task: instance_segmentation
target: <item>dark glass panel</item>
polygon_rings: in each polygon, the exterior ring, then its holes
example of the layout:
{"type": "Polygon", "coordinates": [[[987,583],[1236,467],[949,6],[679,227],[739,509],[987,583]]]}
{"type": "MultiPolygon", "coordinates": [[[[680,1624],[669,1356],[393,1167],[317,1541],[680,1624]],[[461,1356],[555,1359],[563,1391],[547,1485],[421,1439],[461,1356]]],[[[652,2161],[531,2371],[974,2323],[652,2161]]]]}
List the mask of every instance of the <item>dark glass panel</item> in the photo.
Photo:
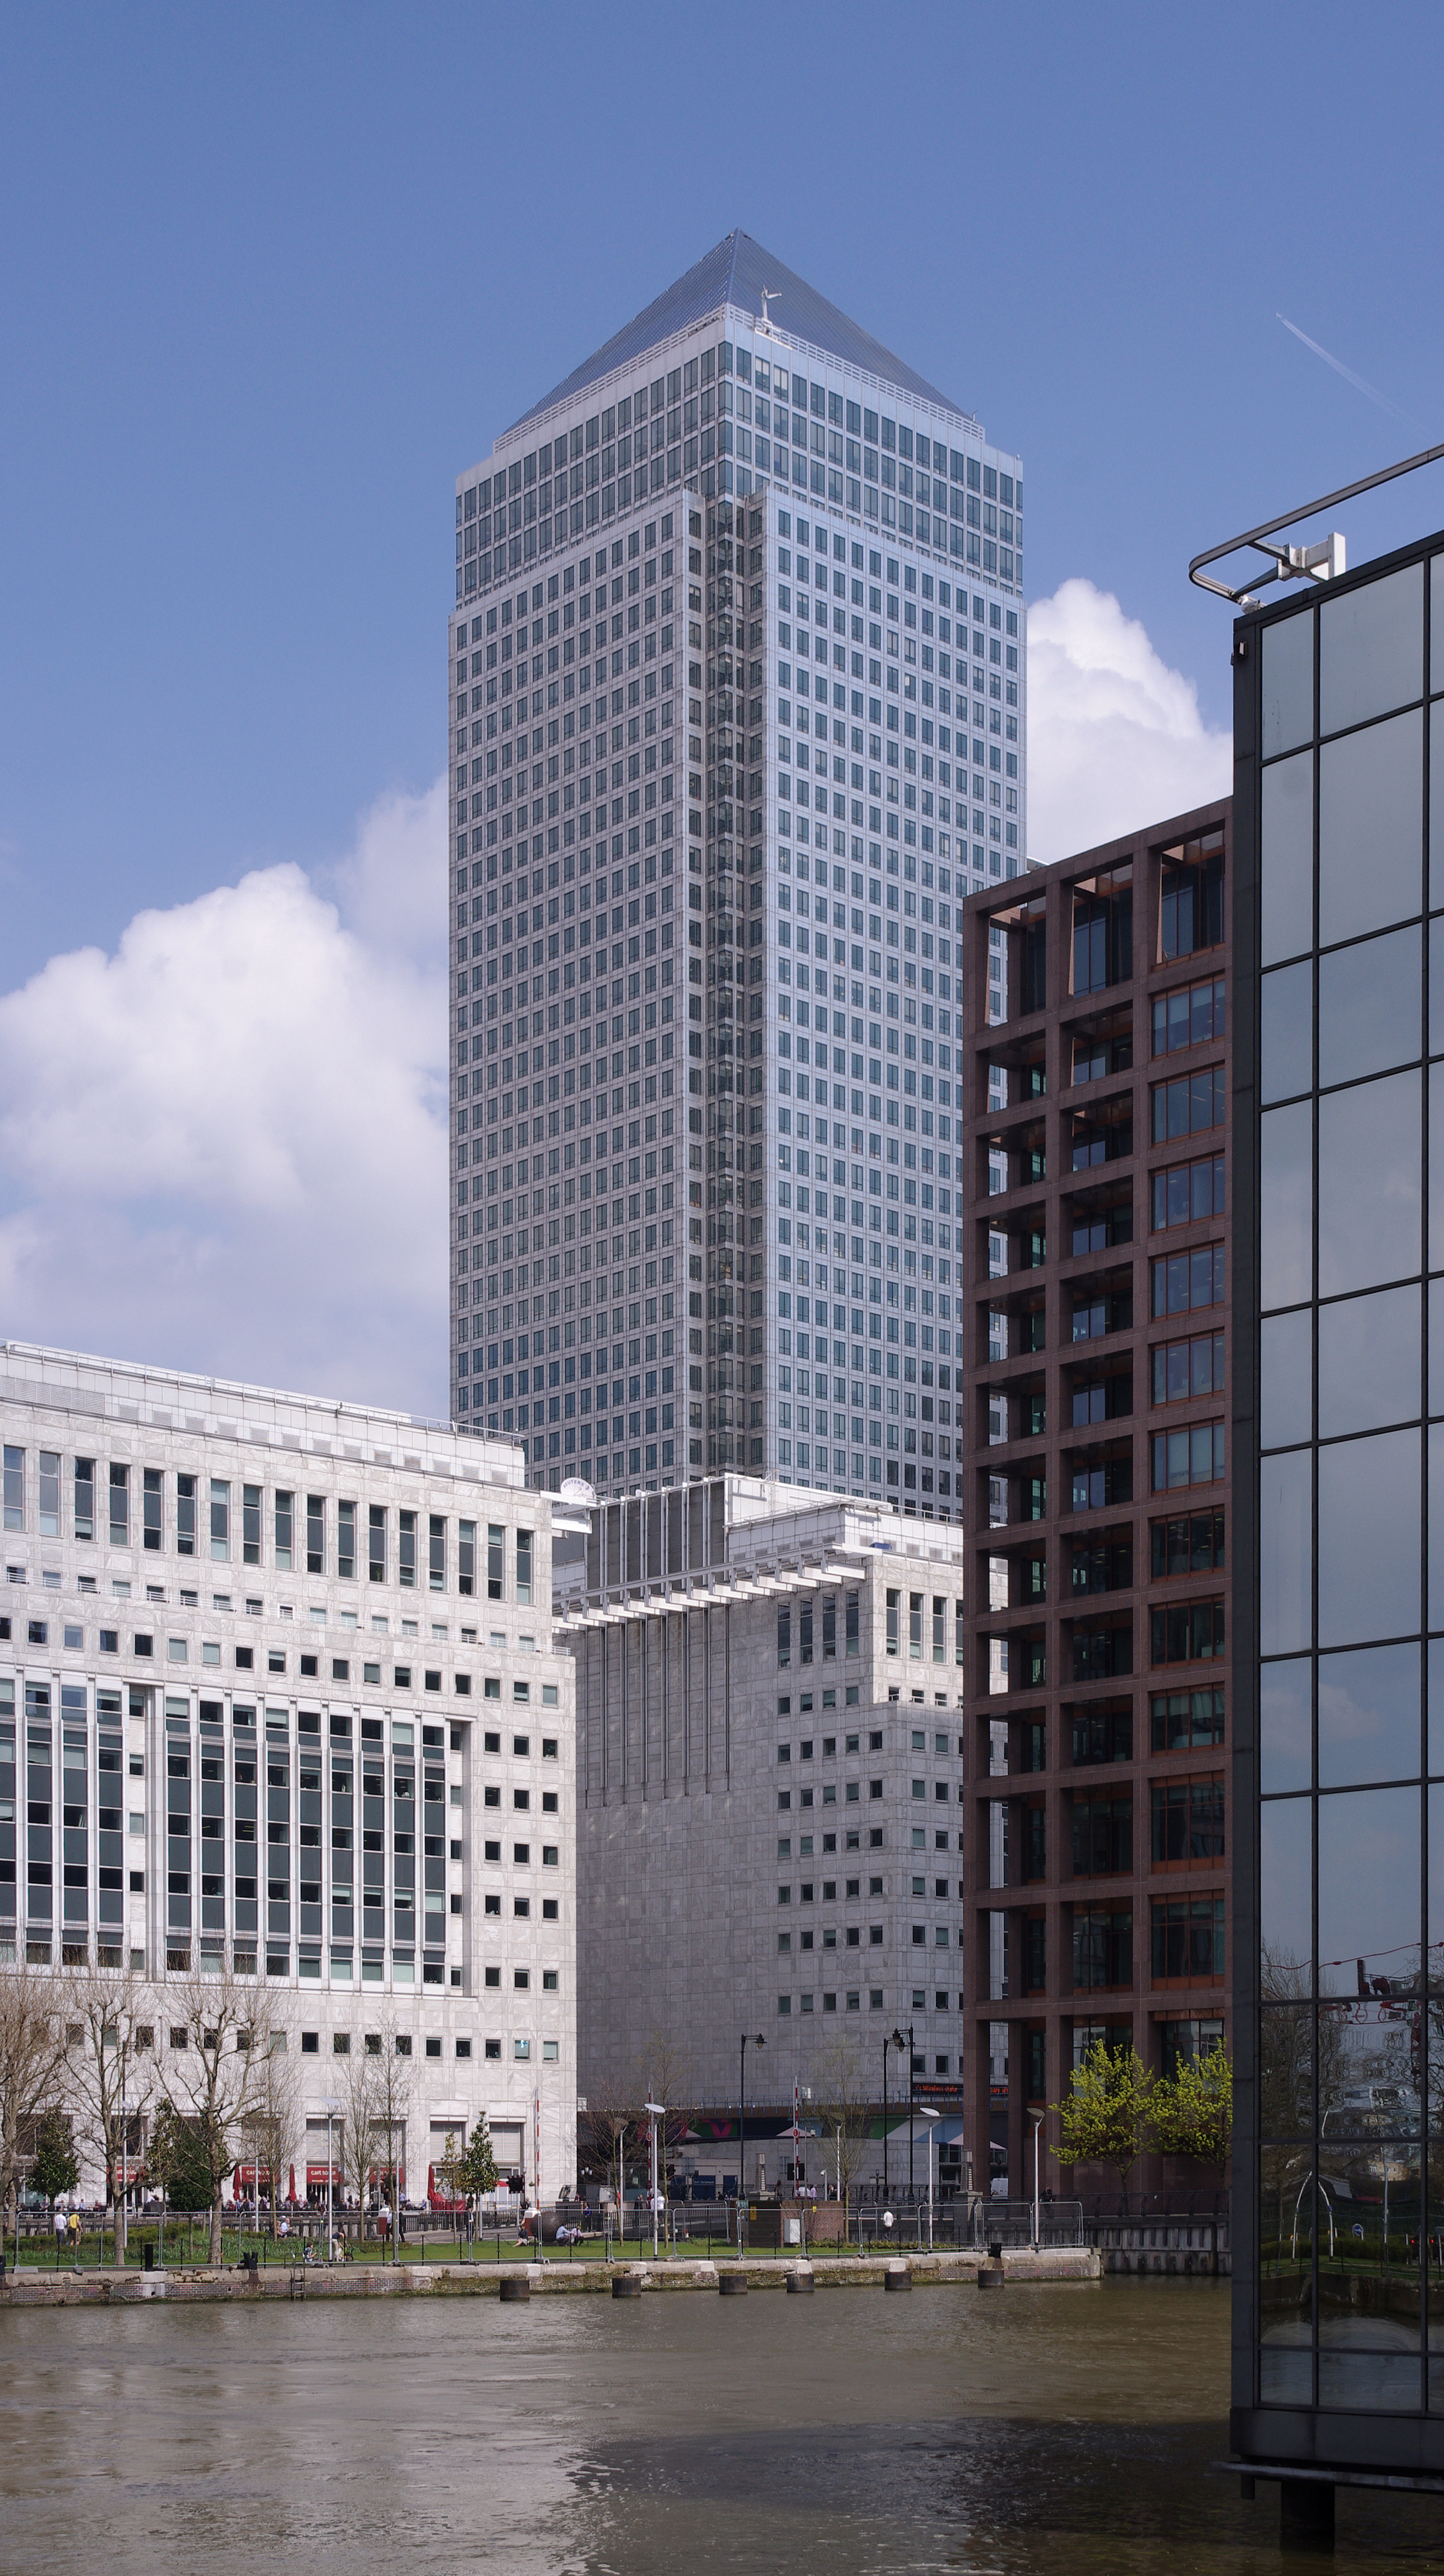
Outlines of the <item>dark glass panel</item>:
{"type": "Polygon", "coordinates": [[[1417,1060],[1422,1052],[1422,931],[1417,925],[1325,955],[1319,960],[1319,1081],[1322,1088],[1417,1060]]]}
{"type": "Polygon", "coordinates": [[[1320,615],[1319,656],[1319,732],[1328,734],[1407,705],[1422,695],[1423,565],[1415,564],[1322,603],[1320,615]]]}
{"type": "Polygon", "coordinates": [[[1314,620],[1312,610],[1307,608],[1264,629],[1261,638],[1262,742],[1265,761],[1310,740],[1313,734],[1314,678],[1314,620]]]}
{"type": "Polygon", "coordinates": [[[1417,1974],[1420,1936],[1420,1790],[1411,1787],[1357,1791],[1318,1799],[1318,1930],[1320,1995],[1389,1998],[1398,1983],[1408,1993],[1417,1974]]]}
{"type": "Polygon", "coordinates": [[[1265,1655],[1288,1654],[1311,1643],[1312,1502],[1311,1487],[1312,1450],[1304,1449],[1273,1454],[1263,1459],[1260,1468],[1259,1587],[1260,1651],[1265,1655]]]}
{"type": "Polygon", "coordinates": [[[1306,1102],[1268,1112],[1260,1121],[1260,1263],[1261,1303],[1264,1310],[1294,1305],[1311,1294],[1313,1270],[1312,1255],[1313,1185],[1312,1173],[1313,1108],[1306,1102]]]}
{"type": "Polygon", "coordinates": [[[1420,1628],[1420,1433],[1411,1429],[1320,1448],[1318,1468],[1318,1561],[1319,1645],[1341,1645],[1412,1634],[1420,1628]]]}
{"type": "Polygon", "coordinates": [[[1319,942],[1325,947],[1422,912],[1422,715],[1416,711],[1322,746],[1319,773],[1319,942]]]}
{"type": "Polygon", "coordinates": [[[1420,1650],[1416,1644],[1404,1644],[1321,1656],[1318,1673],[1318,1777],[1323,1788],[1373,1781],[1408,1779],[1418,1776],[1421,1762],[1420,1650]]]}
{"type": "Polygon", "coordinates": [[[1313,1952],[1312,1915],[1312,1802],[1306,1798],[1264,1801],[1260,1813],[1260,1898],[1261,1990],[1264,1998],[1293,1999],[1308,1988],[1313,1952]]]}
{"type": "Polygon", "coordinates": [[[1305,961],[1266,974],[1261,981],[1261,1097],[1265,1103],[1286,1099],[1311,1089],[1313,1078],[1313,962],[1305,961]]]}
{"type": "Polygon", "coordinates": [[[1419,1417],[1422,1402],[1421,1351],[1422,1290],[1412,1284],[1319,1308],[1319,1433],[1324,1439],[1419,1417]]]}
{"type": "Polygon", "coordinates": [[[1260,1670],[1260,1786],[1264,1796],[1309,1789],[1312,1780],[1311,1707],[1311,1663],[1307,1657],[1263,1665],[1260,1670]]]}
{"type": "MultiPolygon", "coordinates": [[[[1420,1080],[1406,1072],[1328,1096],[1319,1103],[1319,1294],[1330,1296],[1419,1273],[1420,1267],[1420,1080]]],[[[1264,1134],[1275,1120],[1301,1115],[1295,1108],[1263,1119],[1264,1134]]],[[[1268,1208],[1266,1171],[1264,1209],[1268,1208]]]]}
{"type": "Polygon", "coordinates": [[[1259,1387],[1260,1445],[1265,1450],[1310,1437],[1312,1426],[1312,1314],[1308,1307],[1268,1318],[1261,1327],[1259,1387]]]}
{"type": "Polygon", "coordinates": [[[1264,770],[1261,789],[1261,962],[1266,966],[1282,958],[1295,957],[1313,945],[1313,867],[1314,765],[1311,751],[1264,770]]]}

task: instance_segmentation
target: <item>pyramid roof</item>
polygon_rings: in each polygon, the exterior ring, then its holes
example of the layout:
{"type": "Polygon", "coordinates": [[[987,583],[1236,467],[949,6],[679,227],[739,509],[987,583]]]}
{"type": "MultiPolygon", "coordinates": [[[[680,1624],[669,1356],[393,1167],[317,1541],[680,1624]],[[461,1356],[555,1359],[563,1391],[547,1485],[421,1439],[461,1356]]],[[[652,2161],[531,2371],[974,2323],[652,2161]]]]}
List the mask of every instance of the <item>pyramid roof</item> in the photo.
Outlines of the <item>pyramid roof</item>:
{"type": "Polygon", "coordinates": [[[777,324],[790,340],[811,344],[959,417],[968,417],[956,403],[900,359],[740,229],[733,231],[513,424],[514,428],[584,393],[589,386],[727,304],[763,316],[762,289],[768,289],[777,324]]]}

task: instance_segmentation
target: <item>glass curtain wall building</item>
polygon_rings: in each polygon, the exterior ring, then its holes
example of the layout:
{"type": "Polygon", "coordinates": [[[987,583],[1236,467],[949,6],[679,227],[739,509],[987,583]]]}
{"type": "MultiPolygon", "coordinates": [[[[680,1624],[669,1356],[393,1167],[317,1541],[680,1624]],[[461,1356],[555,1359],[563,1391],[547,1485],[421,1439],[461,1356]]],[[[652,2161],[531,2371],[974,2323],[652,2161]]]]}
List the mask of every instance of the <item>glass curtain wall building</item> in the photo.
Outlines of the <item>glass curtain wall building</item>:
{"type": "Polygon", "coordinates": [[[1438,538],[1236,626],[1237,1089],[1235,1522],[1241,1568],[1257,1559],[1257,1585],[1236,1581],[1235,1816],[1258,1824],[1235,1839],[1239,2148],[1236,2164],[1235,2446],[1248,2459],[1411,2471],[1444,2469],[1444,2046],[1444,1634],[1444,1591],[1432,1510],[1444,1487],[1443,1345],[1444,1216],[1444,851],[1432,762],[1444,734],[1444,539],[1438,538]]]}
{"type": "Polygon", "coordinates": [[[1026,853],[1021,471],[972,418],[752,241],[735,232],[514,425],[456,486],[456,598],[450,626],[452,1095],[451,1385],[454,1417],[524,1444],[530,1481],[633,1488],[736,1467],[952,1515],[951,1472],[923,1487],[904,1446],[897,1326],[951,1364],[954,1317],[956,903],[974,889],[1019,873],[1026,853]]]}

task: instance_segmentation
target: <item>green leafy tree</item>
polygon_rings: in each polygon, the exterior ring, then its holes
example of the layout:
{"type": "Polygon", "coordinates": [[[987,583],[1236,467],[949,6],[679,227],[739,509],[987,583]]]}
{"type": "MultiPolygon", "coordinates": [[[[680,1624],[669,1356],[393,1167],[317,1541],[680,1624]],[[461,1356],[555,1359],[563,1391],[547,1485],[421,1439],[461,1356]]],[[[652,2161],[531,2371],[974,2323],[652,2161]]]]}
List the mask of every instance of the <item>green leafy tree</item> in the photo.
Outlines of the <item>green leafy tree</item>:
{"type": "Polygon", "coordinates": [[[75,2151],[69,2118],[58,2108],[50,2108],[42,2114],[36,2126],[31,2178],[33,2185],[52,2206],[61,2195],[74,2192],[79,2182],[79,2164],[75,2151]]]}
{"type": "Polygon", "coordinates": [[[214,1973],[208,1968],[168,1982],[168,2009],[175,2014],[171,2045],[158,2071],[167,2100],[191,2127],[205,2157],[209,2179],[202,2200],[210,2209],[209,2263],[219,2267],[222,2250],[222,2190],[234,2160],[232,2139],[243,2134],[257,2093],[256,2072],[259,2059],[252,2049],[252,2021],[256,2006],[255,1990],[224,1969],[214,1973]],[[184,2046],[175,2045],[184,2014],[184,2046]]]}
{"type": "Polygon", "coordinates": [[[1151,2110],[1154,2143],[1162,2153],[1195,2158],[1221,2165],[1230,2153],[1232,2125],[1232,2064],[1223,2044],[1217,2043],[1201,2058],[1181,2057],[1173,2077],[1161,2080],[1154,2089],[1151,2110]]]}
{"type": "Polygon", "coordinates": [[[1059,2144],[1049,2150],[1062,2165],[1095,2162],[1111,2165],[1119,2174],[1120,2186],[1126,2192],[1128,2176],[1149,2141],[1156,2079],[1132,2047],[1113,2049],[1098,2040],[1073,2072],[1070,2091],[1062,2102],[1051,2106],[1059,2121],[1059,2144]]]}
{"type": "MultiPolygon", "coordinates": [[[[488,2128],[483,2122],[475,2128],[465,2153],[456,2158],[454,2168],[455,2179],[447,2185],[449,2193],[458,2190],[479,2196],[496,2188],[499,2176],[488,2128]]],[[[448,2133],[446,2147],[449,2158],[453,2147],[453,2140],[448,2133]]],[[[443,2164],[443,2174],[450,2169],[443,2164]]]]}
{"type": "Polygon", "coordinates": [[[211,2162],[194,2119],[177,2111],[171,2102],[163,2100],[150,2123],[146,2157],[147,2177],[164,2191],[166,2200],[173,2208],[190,2211],[209,2207],[211,2188],[211,2162]]]}

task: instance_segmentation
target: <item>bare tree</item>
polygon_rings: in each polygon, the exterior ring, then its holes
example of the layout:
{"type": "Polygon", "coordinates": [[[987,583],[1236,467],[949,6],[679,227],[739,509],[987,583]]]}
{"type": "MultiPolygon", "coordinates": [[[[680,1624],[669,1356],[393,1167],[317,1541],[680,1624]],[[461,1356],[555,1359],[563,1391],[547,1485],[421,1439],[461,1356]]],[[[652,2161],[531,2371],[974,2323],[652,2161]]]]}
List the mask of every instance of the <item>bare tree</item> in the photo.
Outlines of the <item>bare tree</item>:
{"type": "Polygon", "coordinates": [[[355,2034],[341,2034],[349,2044],[337,2063],[337,2097],[341,2103],[337,2122],[336,2151],[346,2189],[354,2193],[358,2206],[364,2213],[375,2155],[374,2127],[377,2114],[379,2055],[369,2055],[355,2034]]]}
{"type": "Polygon", "coordinates": [[[814,2067],[814,2106],[822,2124],[824,2156],[834,2164],[841,2199],[846,2202],[868,2156],[869,2097],[862,2054],[856,2040],[841,2032],[827,2043],[814,2067]]]}
{"type": "Polygon", "coordinates": [[[695,2096],[695,2072],[692,2057],[685,2045],[661,2024],[652,2027],[638,2060],[633,2085],[639,2130],[647,2153],[648,2121],[643,2106],[648,2099],[662,2105],[667,2112],[658,2146],[664,2181],[672,2169],[676,2152],[690,2130],[695,2096]]]}
{"type": "Polygon", "coordinates": [[[54,1980],[48,1973],[40,1977],[22,1963],[0,1967],[0,2213],[8,2209],[12,2193],[18,2195],[21,2168],[25,2160],[25,2136],[52,2094],[63,2067],[64,2039],[54,1980]]]}
{"type": "Polygon", "coordinates": [[[126,2212],[121,2173],[140,2145],[139,2118],[154,2086],[156,2064],[154,2002],[133,1972],[100,1970],[86,1964],[67,1980],[62,2000],[67,2073],[80,2138],[103,2163],[106,2197],[115,2207],[114,2258],[117,2269],[125,2264],[126,2212]]]}
{"type": "Polygon", "coordinates": [[[605,2078],[589,2087],[586,2113],[581,2117],[579,2142],[585,2153],[590,2170],[601,2175],[611,2187],[619,2210],[624,2200],[626,2142],[636,2120],[637,2090],[615,2078],[605,2078]]]}
{"type": "Polygon", "coordinates": [[[391,2258],[395,2262],[400,2231],[400,2205],[407,2153],[407,2126],[414,2090],[414,2070],[410,2052],[412,2035],[399,2029],[394,2011],[389,2008],[380,2016],[380,2030],[366,2035],[367,2050],[377,2038],[380,2052],[372,2061],[375,2067],[374,2126],[381,2131],[380,2169],[387,2176],[387,2193],[392,2211],[391,2258]]]}
{"type": "Polygon", "coordinates": [[[255,2091],[258,2054],[253,2045],[258,2008],[266,2007],[251,1982],[241,1983],[227,1967],[217,1972],[196,1970],[166,1983],[167,2045],[158,2058],[159,2081],[169,2104],[194,2134],[210,2188],[209,2262],[218,2266],[222,2250],[222,2185],[235,2160],[235,2143],[250,2114],[255,2091]]]}
{"type": "Polygon", "coordinates": [[[259,2203],[262,2174],[268,2178],[271,2232],[276,2233],[280,2178],[295,2155],[302,2137],[300,2061],[289,2008],[284,1994],[266,1990],[263,2022],[259,2017],[251,2039],[251,2089],[242,2122],[242,2132],[257,2179],[256,2196],[259,2203]]]}

